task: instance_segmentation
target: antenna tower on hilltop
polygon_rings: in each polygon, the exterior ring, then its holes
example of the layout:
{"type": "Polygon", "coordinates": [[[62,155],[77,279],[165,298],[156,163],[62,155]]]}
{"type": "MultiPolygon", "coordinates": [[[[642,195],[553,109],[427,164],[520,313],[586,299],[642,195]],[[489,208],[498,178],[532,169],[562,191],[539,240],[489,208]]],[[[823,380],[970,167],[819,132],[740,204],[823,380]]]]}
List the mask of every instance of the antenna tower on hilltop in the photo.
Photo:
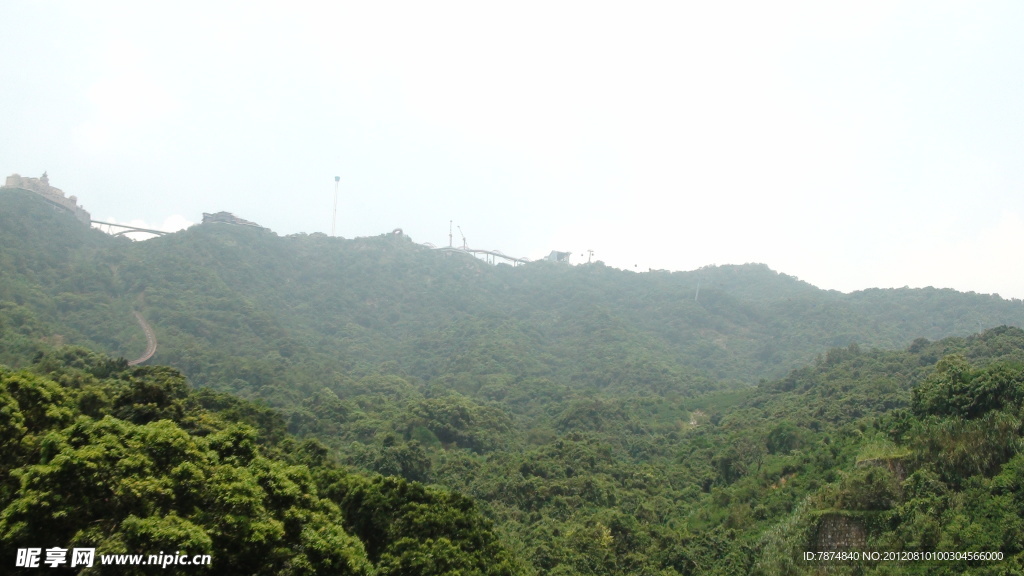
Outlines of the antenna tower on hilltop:
{"type": "Polygon", "coordinates": [[[340,176],[335,176],[335,184],[334,206],[332,220],[331,236],[333,237],[335,234],[335,229],[337,209],[338,197],[338,189],[340,180],[340,176]]]}

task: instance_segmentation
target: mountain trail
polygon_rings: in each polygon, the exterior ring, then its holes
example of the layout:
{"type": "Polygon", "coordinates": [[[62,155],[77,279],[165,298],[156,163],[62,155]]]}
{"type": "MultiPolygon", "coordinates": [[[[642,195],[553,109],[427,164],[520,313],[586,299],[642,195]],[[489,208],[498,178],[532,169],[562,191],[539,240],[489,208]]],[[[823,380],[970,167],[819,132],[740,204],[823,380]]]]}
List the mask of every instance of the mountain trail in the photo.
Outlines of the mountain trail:
{"type": "Polygon", "coordinates": [[[134,366],[147,361],[154,355],[157,349],[157,341],[155,333],[151,327],[146,321],[139,311],[132,311],[146,335],[147,345],[145,353],[140,358],[128,362],[128,366],[134,366]]]}

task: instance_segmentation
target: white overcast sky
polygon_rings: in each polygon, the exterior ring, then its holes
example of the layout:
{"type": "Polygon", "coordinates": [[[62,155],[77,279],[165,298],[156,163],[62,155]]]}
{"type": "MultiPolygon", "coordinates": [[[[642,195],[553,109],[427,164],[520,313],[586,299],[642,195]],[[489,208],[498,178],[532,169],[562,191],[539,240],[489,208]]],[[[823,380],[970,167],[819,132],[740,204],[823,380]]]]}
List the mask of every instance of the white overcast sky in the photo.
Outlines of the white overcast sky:
{"type": "Polygon", "coordinates": [[[400,227],[416,241],[447,245],[450,220],[462,227],[469,245],[536,259],[553,250],[572,251],[574,263],[589,249],[606,264],[630,270],[689,270],[712,264],[759,262],[823,288],[849,291],[871,287],[932,286],[1024,297],[1024,2],[783,2],[529,2],[107,2],[5,1],[0,4],[0,171],[35,177],[48,170],[52,184],[77,197],[96,219],[175,229],[201,220],[201,212],[229,211],[284,234],[331,231],[335,176],[341,177],[336,234],[346,237],[374,235],[400,227]]]}

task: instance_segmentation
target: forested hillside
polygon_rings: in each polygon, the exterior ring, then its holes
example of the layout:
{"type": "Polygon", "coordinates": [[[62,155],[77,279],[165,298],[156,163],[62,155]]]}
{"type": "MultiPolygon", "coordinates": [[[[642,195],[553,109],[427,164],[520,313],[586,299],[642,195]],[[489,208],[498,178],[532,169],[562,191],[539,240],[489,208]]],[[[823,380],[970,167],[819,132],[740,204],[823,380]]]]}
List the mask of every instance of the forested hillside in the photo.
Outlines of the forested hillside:
{"type": "MultiPolygon", "coordinates": [[[[711,267],[691,272],[631,273],[595,264],[572,267],[542,261],[519,267],[491,266],[465,255],[433,251],[399,235],[347,240],[317,234],[279,237],[270,231],[229,225],[203,225],[140,243],[86,229],[27,192],[3,191],[0,198],[0,290],[3,316],[24,335],[34,334],[132,359],[145,349],[145,339],[131,312],[138,309],[155,329],[161,345],[152,362],[177,366],[196,384],[258,396],[280,405],[291,403],[297,390],[304,394],[372,374],[394,374],[418,385],[436,385],[474,395],[479,382],[544,378],[576,390],[682,394],[779,377],[835,346],[901,347],[920,337],[932,339],[974,333],[996,325],[1024,326],[1024,302],[937,289],[869,290],[848,295],[819,289],[761,265],[711,267]]],[[[32,355],[30,337],[4,359],[15,364],[32,355]]]]}
{"type": "MultiPolygon", "coordinates": [[[[1024,491],[1019,477],[1024,366],[1024,302],[937,289],[870,290],[851,294],[824,291],[761,265],[711,267],[691,272],[628,273],[598,264],[570,266],[541,261],[518,267],[488,265],[467,255],[430,250],[398,235],[346,240],[317,234],[280,237],[269,231],[226,225],[206,225],[137,243],[90,230],[26,194],[4,192],[0,197],[0,357],[9,396],[6,424],[20,436],[4,485],[0,534],[11,545],[58,527],[60,542],[100,537],[47,523],[31,507],[33,474],[51,474],[55,456],[115,442],[102,450],[153,459],[141,438],[164,432],[177,435],[206,478],[220,466],[259,477],[257,466],[303,466],[304,519],[290,529],[271,501],[248,517],[284,522],[273,543],[282,573],[327,573],[340,557],[288,556],[315,546],[302,540],[331,526],[351,570],[387,574],[432,557],[452,558],[466,574],[484,573],[480,558],[494,556],[496,574],[812,574],[824,566],[803,560],[803,552],[835,549],[1001,551],[1002,562],[861,563],[834,567],[834,573],[1018,573],[1022,570],[1024,491]],[[471,542],[427,530],[389,534],[391,499],[409,497],[442,515],[455,506],[473,528],[471,542]],[[139,312],[154,329],[160,346],[146,367],[128,368],[122,359],[140,356],[147,341],[132,312],[139,312]],[[245,435],[229,442],[254,446],[236,460],[214,439],[240,429],[245,435]],[[171,400],[140,400],[134,388],[157,391],[171,400]],[[46,393],[17,396],[22,380],[46,393]],[[30,414],[64,414],[29,426],[30,414]]],[[[189,542],[231,557],[216,522],[172,498],[156,496],[187,481],[167,462],[116,473],[146,487],[137,503],[94,516],[116,550],[151,522],[153,534],[191,534],[189,542]],[[190,523],[175,533],[161,518],[190,523]]],[[[56,501],[63,479],[54,469],[41,502],[56,501]]],[[[414,573],[444,573],[456,564],[441,563],[414,573]]],[[[93,465],[69,456],[69,467],[93,465]]]]}
{"type": "MultiPolygon", "coordinates": [[[[16,548],[95,548],[98,554],[160,554],[210,555],[210,566],[188,566],[179,573],[286,574],[447,574],[454,573],[506,575],[521,573],[518,563],[500,546],[488,523],[465,497],[395,479],[371,478],[352,474],[328,463],[325,446],[313,440],[298,441],[287,434],[282,419],[268,409],[208,390],[193,392],[178,372],[162,367],[128,368],[125,362],[98,356],[79,348],[65,348],[40,358],[30,371],[12,372],[0,367],[0,547],[4,552],[5,573],[11,573],[16,548]]],[[[154,567],[102,566],[97,560],[92,574],[148,574],[154,567]]]]}

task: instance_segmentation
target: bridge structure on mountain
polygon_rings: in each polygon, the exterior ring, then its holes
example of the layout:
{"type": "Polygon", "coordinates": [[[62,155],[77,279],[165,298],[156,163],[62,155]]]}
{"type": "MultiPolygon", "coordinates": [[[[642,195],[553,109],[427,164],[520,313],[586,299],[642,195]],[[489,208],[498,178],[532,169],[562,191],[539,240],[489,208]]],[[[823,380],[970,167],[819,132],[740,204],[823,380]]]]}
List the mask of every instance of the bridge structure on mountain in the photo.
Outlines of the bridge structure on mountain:
{"type": "Polygon", "coordinates": [[[496,250],[489,250],[447,246],[443,247],[437,247],[429,243],[424,243],[423,245],[442,252],[466,254],[478,259],[482,259],[491,264],[497,264],[499,259],[516,266],[520,264],[530,263],[530,259],[510,256],[496,250]]]}
{"type": "Polygon", "coordinates": [[[105,222],[94,220],[90,220],[90,224],[98,224],[100,227],[107,226],[106,232],[113,236],[119,236],[135,232],[142,232],[159,236],[170,234],[170,232],[144,228],[122,224],[105,222]],[[115,228],[121,230],[117,232],[112,232],[115,228]]]}

